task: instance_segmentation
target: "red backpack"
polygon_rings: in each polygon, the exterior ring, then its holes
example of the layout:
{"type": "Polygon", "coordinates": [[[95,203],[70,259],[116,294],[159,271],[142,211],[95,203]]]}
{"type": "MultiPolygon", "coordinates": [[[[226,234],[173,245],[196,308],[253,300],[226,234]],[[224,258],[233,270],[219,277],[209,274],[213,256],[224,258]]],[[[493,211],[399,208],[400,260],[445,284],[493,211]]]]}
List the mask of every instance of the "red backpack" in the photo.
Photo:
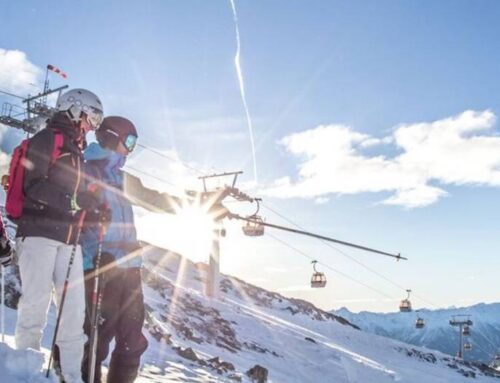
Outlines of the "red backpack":
{"type": "MultiPolygon", "coordinates": [[[[15,148],[13,152],[9,168],[9,174],[7,184],[7,194],[5,207],[8,218],[12,220],[18,219],[22,216],[25,196],[24,189],[24,180],[25,170],[27,166],[27,153],[30,140],[29,138],[22,141],[20,145],[15,148]]],[[[54,144],[50,160],[52,165],[60,155],[64,141],[64,137],[62,133],[54,130],[54,144]]],[[[1,183],[6,183],[3,179],[1,183]]]]}

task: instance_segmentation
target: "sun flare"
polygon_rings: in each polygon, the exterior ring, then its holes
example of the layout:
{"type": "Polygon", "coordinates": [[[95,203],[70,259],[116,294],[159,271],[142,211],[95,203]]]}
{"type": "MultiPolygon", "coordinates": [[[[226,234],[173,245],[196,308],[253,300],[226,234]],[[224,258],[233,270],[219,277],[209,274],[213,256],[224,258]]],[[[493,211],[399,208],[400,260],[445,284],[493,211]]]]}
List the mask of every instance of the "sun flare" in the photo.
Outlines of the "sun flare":
{"type": "Polygon", "coordinates": [[[172,215],[168,214],[163,214],[149,213],[140,218],[139,233],[140,238],[152,244],[178,253],[188,258],[194,262],[207,261],[210,255],[214,234],[215,224],[211,216],[207,213],[203,207],[197,204],[190,204],[178,208],[176,214],[172,215]]]}

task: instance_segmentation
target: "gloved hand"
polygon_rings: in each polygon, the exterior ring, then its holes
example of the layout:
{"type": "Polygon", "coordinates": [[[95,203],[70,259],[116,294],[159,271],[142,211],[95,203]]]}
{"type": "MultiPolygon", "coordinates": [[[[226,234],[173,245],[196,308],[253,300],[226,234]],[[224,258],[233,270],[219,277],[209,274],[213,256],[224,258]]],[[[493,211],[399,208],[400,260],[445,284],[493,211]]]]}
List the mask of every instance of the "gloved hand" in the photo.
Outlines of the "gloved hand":
{"type": "Polygon", "coordinates": [[[11,265],[13,261],[13,257],[14,251],[12,247],[11,242],[7,239],[3,239],[1,240],[0,241],[0,264],[5,267],[11,265]]]}
{"type": "Polygon", "coordinates": [[[97,209],[100,204],[100,201],[96,192],[87,191],[83,191],[78,193],[76,200],[77,203],[80,208],[89,212],[97,209]]]}
{"type": "Polygon", "coordinates": [[[100,223],[106,226],[111,222],[112,217],[112,213],[106,204],[99,204],[96,208],[91,210],[87,210],[86,217],[87,222],[92,224],[96,224],[100,223]]]}
{"type": "Polygon", "coordinates": [[[99,222],[106,226],[108,226],[112,219],[112,212],[110,208],[105,204],[102,204],[99,208],[99,222]]]}

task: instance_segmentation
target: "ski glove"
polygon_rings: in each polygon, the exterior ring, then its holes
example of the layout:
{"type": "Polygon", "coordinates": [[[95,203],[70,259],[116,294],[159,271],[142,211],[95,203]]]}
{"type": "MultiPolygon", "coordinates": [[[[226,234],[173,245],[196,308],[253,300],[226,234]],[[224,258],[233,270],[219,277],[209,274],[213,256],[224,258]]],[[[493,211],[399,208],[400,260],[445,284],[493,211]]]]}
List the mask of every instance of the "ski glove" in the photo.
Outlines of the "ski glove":
{"type": "Polygon", "coordinates": [[[98,209],[100,202],[98,197],[95,192],[87,191],[83,191],[79,193],[78,193],[76,202],[80,208],[89,212],[93,211],[98,209]]]}
{"type": "Polygon", "coordinates": [[[0,243],[0,264],[5,267],[11,265],[13,262],[13,254],[14,252],[11,244],[9,240],[1,240],[0,243]]]}
{"type": "Polygon", "coordinates": [[[106,204],[101,204],[96,208],[91,210],[87,210],[86,222],[92,224],[96,224],[100,223],[106,226],[111,222],[112,216],[112,211],[108,208],[106,204]]]}

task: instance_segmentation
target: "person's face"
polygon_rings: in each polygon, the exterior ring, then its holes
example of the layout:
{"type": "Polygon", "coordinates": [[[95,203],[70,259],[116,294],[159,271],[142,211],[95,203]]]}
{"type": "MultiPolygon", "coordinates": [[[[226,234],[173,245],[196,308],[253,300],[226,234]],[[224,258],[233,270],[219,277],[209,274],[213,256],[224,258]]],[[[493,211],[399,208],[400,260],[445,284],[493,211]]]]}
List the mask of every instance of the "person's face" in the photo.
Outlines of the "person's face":
{"type": "Polygon", "coordinates": [[[128,156],[130,152],[127,149],[124,144],[120,141],[119,141],[118,145],[115,151],[120,154],[126,156],[128,156]]]}
{"type": "Polygon", "coordinates": [[[93,130],[93,128],[89,123],[87,120],[86,116],[85,116],[81,119],[80,126],[80,127],[85,135],[89,132],[93,130]]]}

